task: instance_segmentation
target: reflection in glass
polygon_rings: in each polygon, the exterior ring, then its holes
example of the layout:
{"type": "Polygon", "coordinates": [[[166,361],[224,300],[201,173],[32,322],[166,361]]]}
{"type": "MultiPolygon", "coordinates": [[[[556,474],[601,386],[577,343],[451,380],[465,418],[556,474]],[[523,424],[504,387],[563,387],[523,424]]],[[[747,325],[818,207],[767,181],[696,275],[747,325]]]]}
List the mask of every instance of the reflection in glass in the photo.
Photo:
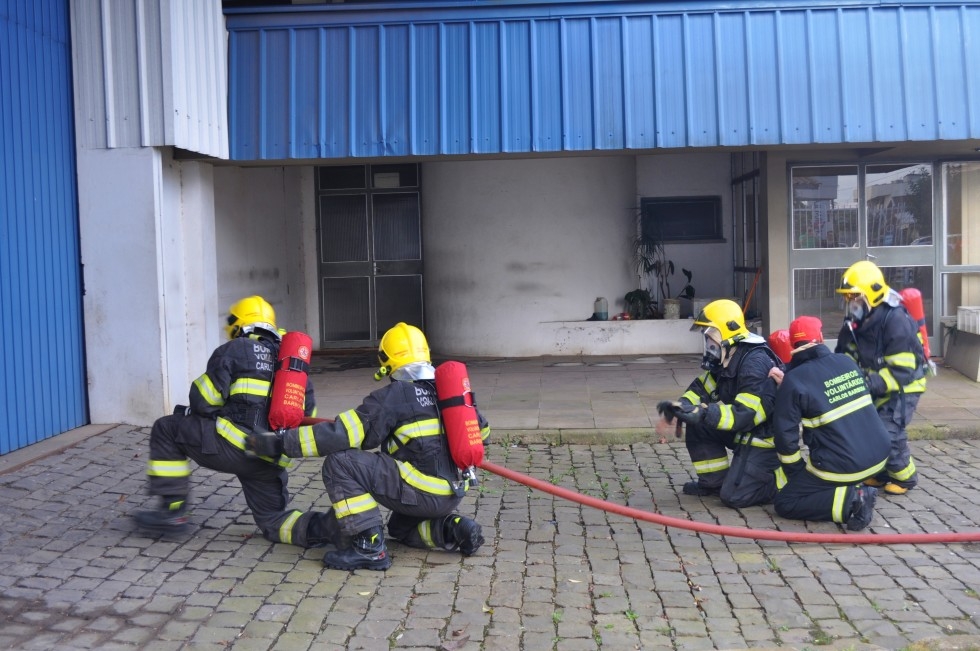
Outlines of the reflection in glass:
{"type": "MultiPolygon", "coordinates": [[[[835,293],[846,268],[828,269],[795,269],[793,281],[794,301],[794,317],[805,315],[816,316],[822,320],[825,339],[836,339],[843,325],[844,313],[844,302],[841,295],[835,293]]],[[[933,268],[928,266],[909,266],[905,267],[881,267],[887,285],[897,292],[907,287],[914,287],[921,292],[927,321],[927,329],[933,334],[932,312],[933,294],[933,268]]]]}
{"type": "Polygon", "coordinates": [[[870,165],[866,167],[865,196],[869,247],[886,246],[932,245],[932,178],[930,166],[921,164],[895,164],[891,165],[870,165]]]}
{"type": "Polygon", "coordinates": [[[822,167],[796,167],[792,169],[793,233],[793,249],[835,248],[840,246],[849,247],[858,246],[858,203],[857,166],[826,166],[822,167]]]}
{"type": "MultiPolygon", "coordinates": [[[[955,265],[973,265],[980,264],[980,248],[974,245],[972,253],[968,243],[980,241],[980,163],[948,163],[943,165],[943,172],[946,212],[946,235],[945,258],[946,264],[955,265]]],[[[980,303],[970,303],[963,301],[963,305],[980,303]]]]}

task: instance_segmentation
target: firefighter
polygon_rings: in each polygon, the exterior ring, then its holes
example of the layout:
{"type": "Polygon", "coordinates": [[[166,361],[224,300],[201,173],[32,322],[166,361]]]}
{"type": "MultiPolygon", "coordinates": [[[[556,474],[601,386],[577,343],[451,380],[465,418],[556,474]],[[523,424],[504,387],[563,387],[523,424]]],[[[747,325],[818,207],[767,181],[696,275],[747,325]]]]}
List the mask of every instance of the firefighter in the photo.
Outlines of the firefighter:
{"type": "Polygon", "coordinates": [[[779,384],[772,421],[775,446],[787,481],[775,497],[774,506],[776,513],[784,518],[842,523],[851,531],[863,530],[871,522],[878,489],[860,483],[884,470],[889,454],[890,436],[879,419],[861,371],[849,356],[833,353],[823,344],[822,323],[817,317],[801,316],[792,322],[789,329],[791,360],[784,375],[775,368],[772,374],[779,384]],[[800,446],[800,427],[801,423],[803,443],[808,447],[808,459],[804,461],[800,446]]]}
{"type": "MultiPolygon", "coordinates": [[[[339,414],[335,420],[278,432],[255,434],[248,443],[257,453],[273,455],[283,451],[290,456],[325,456],[321,475],[333,506],[331,511],[343,535],[333,543],[339,548],[328,551],[322,559],[326,567],[343,570],[386,570],[391,564],[385,540],[381,506],[391,511],[387,526],[388,537],[415,548],[457,551],[469,557],[485,542],[479,522],[455,512],[470,485],[453,462],[440,420],[429,346],[421,329],[400,322],[384,333],[379,346],[380,369],[375,375],[376,381],[388,376],[391,382],[369,394],[358,407],[339,414]]],[[[486,440],[490,428],[483,416],[478,414],[481,437],[486,440]]]]}
{"type": "Polygon", "coordinates": [[[837,291],[845,299],[845,319],[837,341],[835,352],[847,354],[856,361],[863,372],[879,416],[891,438],[891,449],[886,469],[865,482],[868,486],[882,487],[886,494],[902,495],[917,484],[917,471],[909,448],[906,427],[911,421],[920,398],[926,387],[927,364],[917,333],[917,325],[902,305],[901,297],[886,284],[881,270],[871,261],[859,261],[846,270],[837,291]]]}
{"type": "Polygon", "coordinates": [[[734,301],[723,299],[708,303],[695,320],[691,330],[700,329],[704,337],[703,373],[695,379],[677,402],[662,401],[657,407],[662,419],[657,426],[658,431],[667,431],[675,416],[686,425],[686,445],[698,478],[684,484],[682,493],[690,495],[719,495],[726,506],[738,508],[771,502],[777,490],[775,471],[779,468],[768,420],[775,400],[776,384],[767,374],[779,362],[762,337],[747,330],[741,308],[734,301]],[[730,462],[727,449],[735,451],[730,462]]]}
{"type": "MultiPolygon", "coordinates": [[[[188,528],[188,498],[192,459],[200,466],[238,476],[252,517],[267,540],[308,547],[325,544],[331,536],[332,521],[325,514],[288,509],[287,471],[289,460],[279,455],[258,458],[245,452],[245,438],[254,429],[268,430],[268,402],[280,340],[273,307],[261,296],[248,296],[230,306],[225,330],[230,340],[216,349],[208,361],[205,373],[194,381],[189,391],[189,407],[178,407],[174,414],[157,419],[152,428],[149,441],[150,455],[147,469],[149,494],[161,497],[159,509],[135,513],[135,520],[143,528],[157,532],[184,533],[188,528]]],[[[316,410],[312,384],[308,379],[305,394],[305,414],[313,416],[316,410]]]]}

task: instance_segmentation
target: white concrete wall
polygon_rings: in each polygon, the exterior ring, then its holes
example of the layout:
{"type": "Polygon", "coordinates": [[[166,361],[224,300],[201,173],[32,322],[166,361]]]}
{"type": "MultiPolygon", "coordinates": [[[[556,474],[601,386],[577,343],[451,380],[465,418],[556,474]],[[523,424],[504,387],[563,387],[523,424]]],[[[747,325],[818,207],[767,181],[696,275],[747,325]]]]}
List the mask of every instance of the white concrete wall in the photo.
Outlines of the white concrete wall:
{"type": "Polygon", "coordinates": [[[317,342],[319,327],[317,314],[308,315],[307,283],[311,270],[307,263],[307,255],[313,256],[311,293],[316,297],[315,266],[316,243],[312,232],[312,216],[306,212],[312,207],[312,175],[310,169],[294,167],[248,168],[216,167],[214,172],[218,282],[218,311],[226,316],[228,307],[243,297],[257,294],[268,300],[275,310],[279,327],[309,332],[317,342]]]}
{"type": "Polygon", "coordinates": [[[187,400],[188,383],[202,371],[213,340],[202,333],[214,323],[214,315],[206,310],[207,297],[215,295],[213,204],[209,165],[199,163],[179,164],[170,159],[169,149],[132,148],[107,150],[79,149],[77,153],[80,237],[85,293],[83,300],[90,413],[92,423],[118,422],[145,426],[187,400]]]}
{"type": "Polygon", "coordinates": [[[423,163],[423,232],[427,333],[434,349],[449,354],[527,356],[560,353],[554,332],[555,321],[583,321],[591,316],[596,296],[606,296],[611,314],[623,310],[623,296],[634,287],[628,242],[634,227],[635,183],[634,157],[612,156],[529,160],[423,163]]]}
{"type": "MultiPolygon", "coordinates": [[[[726,153],[684,153],[637,157],[636,167],[637,187],[636,205],[640,206],[640,199],[647,197],[704,196],[721,196],[724,243],[669,243],[664,247],[667,258],[675,263],[675,273],[670,279],[671,291],[675,296],[687,283],[681,269],[693,271],[692,282],[698,298],[731,297],[734,290],[733,276],[730,155],[726,153]]],[[[655,278],[650,278],[646,286],[654,293],[655,278]]]]}

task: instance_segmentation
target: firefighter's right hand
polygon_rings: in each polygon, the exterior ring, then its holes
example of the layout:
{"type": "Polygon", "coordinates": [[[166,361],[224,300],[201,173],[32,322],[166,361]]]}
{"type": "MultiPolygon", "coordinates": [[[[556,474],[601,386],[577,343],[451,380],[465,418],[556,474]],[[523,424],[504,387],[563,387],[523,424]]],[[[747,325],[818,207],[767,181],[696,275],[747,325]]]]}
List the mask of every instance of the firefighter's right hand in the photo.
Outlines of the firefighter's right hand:
{"type": "Polygon", "coordinates": [[[254,432],[249,434],[246,440],[246,451],[251,452],[259,456],[276,458],[283,454],[283,443],[282,434],[278,432],[254,432]]]}
{"type": "Polygon", "coordinates": [[[659,401],[656,406],[657,411],[668,424],[672,424],[674,419],[675,411],[675,406],[677,403],[669,401],[659,401]]]}

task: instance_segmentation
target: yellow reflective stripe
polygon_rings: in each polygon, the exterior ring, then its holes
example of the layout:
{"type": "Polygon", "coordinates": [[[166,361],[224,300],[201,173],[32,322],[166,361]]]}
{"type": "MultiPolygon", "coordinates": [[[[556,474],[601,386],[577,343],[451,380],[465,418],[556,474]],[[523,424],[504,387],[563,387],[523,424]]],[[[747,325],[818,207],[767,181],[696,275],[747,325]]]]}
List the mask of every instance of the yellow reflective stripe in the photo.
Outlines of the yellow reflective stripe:
{"type": "Polygon", "coordinates": [[[230,421],[223,417],[218,417],[216,421],[216,429],[219,434],[235,447],[243,451],[247,448],[245,446],[246,434],[238,428],[230,421]]]}
{"type": "Polygon", "coordinates": [[[311,413],[310,412],[310,417],[316,417],[318,412],[318,410],[316,406],[314,406],[314,407],[311,413]]]}
{"type": "Polygon", "coordinates": [[[888,368],[883,368],[878,371],[879,376],[884,380],[887,392],[899,391],[900,386],[888,368]]]}
{"type": "Polygon", "coordinates": [[[908,384],[903,389],[905,393],[920,393],[925,391],[927,382],[927,378],[925,376],[908,384]]]}
{"type": "Polygon", "coordinates": [[[889,472],[888,474],[894,479],[898,481],[905,481],[912,477],[916,473],[916,468],[913,460],[910,456],[909,464],[902,470],[896,473],[889,472]]]}
{"type": "Polygon", "coordinates": [[[777,491],[782,489],[788,482],[788,479],[783,468],[778,466],[774,472],[776,480],[776,485],[777,491]]]}
{"type": "Polygon", "coordinates": [[[314,457],[319,456],[314,433],[314,428],[311,426],[302,426],[298,428],[297,437],[303,457],[314,457]]]}
{"type": "Polygon", "coordinates": [[[239,378],[232,383],[229,392],[230,395],[238,395],[242,394],[251,395],[262,397],[268,396],[271,388],[271,382],[264,380],[253,378],[239,378]]]}
{"type": "Polygon", "coordinates": [[[362,513],[378,508],[378,504],[368,492],[360,495],[349,498],[333,503],[334,513],[337,518],[341,518],[362,513]]]}
{"type": "Polygon", "coordinates": [[[758,425],[766,420],[766,415],[762,405],[761,399],[757,395],[746,393],[740,393],[735,397],[735,401],[752,410],[755,414],[753,421],[753,425],[758,425]]]}
{"type": "Polygon", "coordinates": [[[717,429],[722,430],[731,430],[734,426],[735,422],[734,411],[731,405],[721,403],[718,404],[720,417],[718,422],[717,429]]]}
{"type": "Polygon", "coordinates": [[[730,464],[727,455],[724,457],[693,462],[694,467],[697,474],[705,474],[722,471],[728,469],[730,464]]]}
{"type": "Polygon", "coordinates": [[[216,388],[210,378],[207,374],[203,374],[194,381],[194,385],[198,392],[207,403],[212,406],[216,406],[221,407],[224,403],[224,399],[221,394],[216,388]]]}
{"type": "Polygon", "coordinates": [[[432,520],[425,520],[417,526],[418,534],[427,547],[435,549],[436,545],[432,535],[432,520]]]}
{"type": "Polygon", "coordinates": [[[401,478],[407,483],[418,490],[428,493],[438,495],[453,495],[454,492],[450,484],[447,480],[427,475],[420,472],[410,463],[396,460],[401,478]]]}
{"type": "Polygon", "coordinates": [[[832,522],[843,523],[845,522],[845,515],[850,515],[845,513],[845,507],[850,505],[844,503],[848,489],[848,487],[844,486],[835,488],[832,506],[832,522]]]}
{"type": "Polygon", "coordinates": [[[886,363],[891,366],[901,367],[915,369],[918,367],[918,362],[915,354],[911,352],[900,352],[891,355],[887,355],[883,358],[886,363]]]}
{"type": "Polygon", "coordinates": [[[837,473],[819,469],[813,466],[809,459],[807,462],[807,470],[812,474],[824,480],[835,483],[844,484],[852,484],[857,483],[870,476],[876,475],[883,470],[887,462],[887,458],[871,468],[852,473],[837,473]]]}
{"type": "Polygon", "coordinates": [[[810,429],[825,425],[873,404],[872,398],[867,393],[857,399],[844,404],[829,411],[812,418],[804,418],[800,420],[803,426],[810,429]]]}
{"type": "Polygon", "coordinates": [[[405,424],[395,429],[393,435],[401,445],[405,445],[415,438],[427,436],[436,436],[442,433],[441,425],[439,419],[425,419],[405,424]]]}
{"type": "Polygon", "coordinates": [[[779,461],[785,464],[789,464],[794,463],[802,459],[801,451],[797,450],[796,452],[788,455],[778,454],[779,461]]]}
{"type": "Polygon", "coordinates": [[[355,449],[360,449],[365,437],[363,424],[355,410],[351,409],[342,413],[338,416],[347,431],[350,448],[355,449]]]}
{"type": "MultiPolygon", "coordinates": [[[[717,385],[716,379],[714,377],[710,372],[705,372],[698,378],[708,394],[712,393],[716,389],[717,385]]],[[[695,404],[701,402],[700,398],[692,402],[695,404]]]]}
{"type": "Polygon", "coordinates": [[[187,477],[191,475],[190,463],[187,459],[181,460],[148,460],[147,475],[157,477],[187,477]]]}
{"type": "Polygon", "coordinates": [[[775,449],[774,439],[772,437],[764,439],[759,438],[755,437],[751,437],[749,444],[753,447],[764,449],[775,449]]]}
{"type": "Polygon", "coordinates": [[[700,396],[696,392],[692,391],[686,391],[681,397],[682,400],[686,400],[692,404],[700,404],[701,400],[700,396]]]}
{"type": "Polygon", "coordinates": [[[291,513],[282,524],[279,529],[279,537],[281,542],[289,544],[292,544],[292,530],[297,520],[302,516],[302,512],[298,511],[292,511],[291,513]]]}
{"type": "Polygon", "coordinates": [[[489,425],[481,429],[481,439],[485,442],[488,438],[490,434],[491,429],[489,425]]]}

